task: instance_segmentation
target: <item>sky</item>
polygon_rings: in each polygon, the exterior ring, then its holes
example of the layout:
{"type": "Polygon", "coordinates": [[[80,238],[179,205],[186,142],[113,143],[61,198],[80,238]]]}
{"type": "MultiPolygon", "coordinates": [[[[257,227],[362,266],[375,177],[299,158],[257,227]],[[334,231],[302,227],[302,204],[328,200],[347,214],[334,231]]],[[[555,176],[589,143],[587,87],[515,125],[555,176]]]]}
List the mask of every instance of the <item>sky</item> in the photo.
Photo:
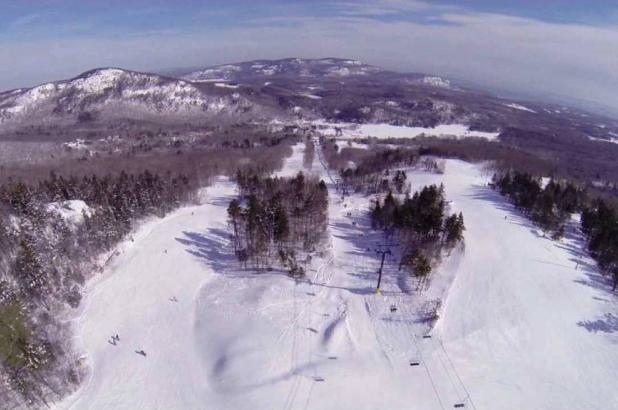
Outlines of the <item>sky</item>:
{"type": "Polygon", "coordinates": [[[0,0],[0,90],[31,86],[49,81],[72,77],[95,67],[111,66],[137,70],[158,72],[181,67],[198,67],[263,58],[306,57],[333,57],[352,58],[393,70],[430,73],[468,81],[488,88],[526,95],[597,103],[618,111],[618,0],[376,0],[372,1],[332,0],[121,0],[0,0]]]}

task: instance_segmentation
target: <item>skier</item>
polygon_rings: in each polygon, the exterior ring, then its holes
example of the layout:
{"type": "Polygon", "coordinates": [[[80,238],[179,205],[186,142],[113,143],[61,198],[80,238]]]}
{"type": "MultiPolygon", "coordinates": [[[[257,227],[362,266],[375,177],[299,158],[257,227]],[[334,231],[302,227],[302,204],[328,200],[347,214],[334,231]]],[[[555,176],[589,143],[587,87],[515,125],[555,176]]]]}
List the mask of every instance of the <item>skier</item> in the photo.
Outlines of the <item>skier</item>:
{"type": "Polygon", "coordinates": [[[146,357],[146,354],[144,350],[136,350],[135,352],[138,354],[143,356],[146,357]]]}

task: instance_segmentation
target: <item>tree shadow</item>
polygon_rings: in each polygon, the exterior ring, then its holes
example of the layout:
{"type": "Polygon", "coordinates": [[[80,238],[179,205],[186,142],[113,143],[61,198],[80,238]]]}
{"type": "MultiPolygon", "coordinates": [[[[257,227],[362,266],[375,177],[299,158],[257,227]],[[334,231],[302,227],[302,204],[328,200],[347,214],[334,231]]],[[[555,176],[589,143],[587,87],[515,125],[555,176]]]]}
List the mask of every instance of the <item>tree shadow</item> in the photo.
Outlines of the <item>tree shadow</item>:
{"type": "Polygon", "coordinates": [[[231,246],[230,234],[222,229],[212,228],[204,233],[183,231],[184,237],[178,237],[174,239],[186,247],[186,251],[210,266],[217,272],[224,272],[234,265],[238,265],[235,259],[235,255],[231,246]]]}
{"type": "MultiPolygon", "coordinates": [[[[368,211],[361,215],[340,217],[337,221],[331,223],[329,227],[332,236],[347,242],[351,247],[345,251],[346,259],[353,260],[360,257],[367,258],[369,263],[362,266],[356,266],[354,272],[347,272],[348,275],[354,277],[368,285],[355,288],[344,288],[325,285],[326,286],[346,290],[352,293],[364,295],[375,293],[381,257],[376,251],[385,249],[384,244],[392,242],[386,240],[383,232],[372,229],[368,211]]],[[[388,292],[396,294],[409,292],[409,287],[401,274],[395,268],[399,259],[396,247],[391,247],[392,254],[387,256],[384,264],[382,280],[383,285],[393,281],[397,285],[401,292],[388,292]]]]}
{"type": "Polygon", "coordinates": [[[585,328],[588,332],[595,333],[601,332],[604,333],[613,333],[618,332],[618,316],[611,313],[605,313],[601,319],[593,320],[581,321],[576,324],[579,326],[585,328]]]}
{"type": "Polygon", "coordinates": [[[212,268],[215,273],[237,278],[248,278],[282,276],[287,279],[299,282],[308,282],[308,279],[291,277],[286,270],[273,268],[266,271],[258,271],[249,267],[243,267],[236,257],[232,243],[230,233],[224,229],[215,228],[211,228],[205,233],[183,231],[184,237],[178,237],[174,239],[186,247],[185,251],[194,256],[203,263],[212,268]]]}

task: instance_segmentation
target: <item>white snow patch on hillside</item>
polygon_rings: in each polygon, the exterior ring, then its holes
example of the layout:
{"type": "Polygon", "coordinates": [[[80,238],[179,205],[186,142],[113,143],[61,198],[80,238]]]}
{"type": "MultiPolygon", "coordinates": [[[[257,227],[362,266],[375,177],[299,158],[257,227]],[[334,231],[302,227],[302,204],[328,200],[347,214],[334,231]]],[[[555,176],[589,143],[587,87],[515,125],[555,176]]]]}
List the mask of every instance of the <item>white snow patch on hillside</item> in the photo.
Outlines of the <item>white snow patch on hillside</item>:
{"type": "Polygon", "coordinates": [[[14,98],[14,104],[8,108],[0,109],[0,114],[4,113],[13,114],[19,114],[25,112],[30,108],[44,101],[48,98],[63,90],[65,86],[64,84],[48,83],[33,88],[20,95],[16,95],[14,98]]]}
{"type": "Polygon", "coordinates": [[[318,99],[322,99],[322,97],[318,95],[307,93],[300,93],[299,96],[307,98],[316,100],[318,99]]]}
{"type": "Polygon", "coordinates": [[[239,88],[239,85],[235,85],[221,82],[218,82],[214,84],[217,87],[222,88],[235,89],[239,88]]]}
{"type": "Polygon", "coordinates": [[[211,78],[209,79],[204,79],[194,80],[191,82],[198,83],[211,83],[224,82],[229,81],[223,78],[211,78]]]}
{"type": "MultiPolygon", "coordinates": [[[[80,91],[91,93],[100,93],[109,88],[117,85],[121,78],[125,77],[128,74],[124,71],[119,69],[101,69],[83,78],[79,78],[71,82],[73,87],[80,91]]],[[[140,74],[135,74],[136,76],[143,77],[148,77],[140,74]]]]}
{"type": "Polygon", "coordinates": [[[63,145],[68,148],[78,150],[85,149],[86,147],[86,141],[83,139],[78,139],[80,138],[76,139],[76,140],[64,143],[63,145]]]}
{"type": "Polygon", "coordinates": [[[607,139],[594,137],[592,136],[588,136],[588,139],[594,141],[611,143],[618,144],[618,139],[616,138],[609,138],[607,139]]]}
{"type": "Polygon", "coordinates": [[[442,77],[432,76],[427,76],[422,79],[422,83],[436,87],[449,88],[451,85],[449,80],[441,78],[442,77]]]}
{"type": "Polygon", "coordinates": [[[531,113],[535,113],[537,112],[533,110],[520,104],[514,103],[508,103],[510,104],[506,104],[506,106],[517,110],[531,112],[531,113]]]}
{"type": "Polygon", "coordinates": [[[348,76],[352,74],[352,72],[349,68],[345,67],[333,67],[328,70],[329,74],[330,75],[337,76],[341,76],[343,77],[348,76]]]}
{"type": "Polygon", "coordinates": [[[48,203],[46,209],[47,207],[48,212],[56,213],[67,222],[74,225],[80,225],[84,220],[84,214],[88,216],[92,215],[92,210],[83,200],[67,200],[65,201],[48,203]]]}
{"type": "Polygon", "coordinates": [[[445,124],[439,125],[433,128],[419,127],[399,126],[387,124],[357,124],[335,123],[329,123],[321,121],[313,122],[326,133],[330,135],[335,134],[335,127],[342,128],[343,138],[361,138],[374,137],[379,139],[392,138],[414,138],[420,136],[428,136],[450,138],[454,138],[458,139],[472,137],[484,138],[490,140],[494,140],[498,138],[499,132],[486,132],[469,130],[467,126],[462,124],[445,124]]]}

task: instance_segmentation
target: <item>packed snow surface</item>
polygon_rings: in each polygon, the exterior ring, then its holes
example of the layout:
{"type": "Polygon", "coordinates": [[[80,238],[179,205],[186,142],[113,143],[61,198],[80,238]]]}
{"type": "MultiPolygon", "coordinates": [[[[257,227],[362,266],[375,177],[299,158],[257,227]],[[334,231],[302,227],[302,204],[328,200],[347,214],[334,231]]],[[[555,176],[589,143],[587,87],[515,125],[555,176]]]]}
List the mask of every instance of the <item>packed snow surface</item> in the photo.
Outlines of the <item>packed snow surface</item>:
{"type": "MultiPolygon", "coordinates": [[[[428,291],[419,295],[396,268],[395,261],[387,261],[381,295],[374,292],[379,261],[373,250],[380,237],[368,231],[368,198],[359,195],[343,199],[332,190],[329,203],[329,245],[326,253],[311,264],[306,280],[294,281],[279,271],[257,274],[240,269],[230,248],[225,209],[236,192],[233,183],[221,178],[210,189],[203,205],[184,208],[163,219],[145,224],[99,277],[91,282],[76,324],[78,345],[84,349],[91,374],[79,391],[57,406],[61,408],[84,409],[428,409],[448,409],[461,402],[471,409],[558,409],[581,410],[618,408],[618,323],[616,299],[601,280],[593,262],[582,252],[577,233],[571,229],[560,243],[545,238],[487,185],[487,175],[477,166],[449,159],[444,175],[409,170],[408,177],[414,188],[443,181],[452,212],[463,212],[466,225],[465,250],[456,250],[442,262],[428,291]],[[432,330],[423,318],[424,301],[443,300],[439,320],[432,330]],[[115,346],[108,341],[118,333],[119,339],[115,346]]],[[[302,168],[303,146],[296,146],[280,175],[292,175],[302,168]]],[[[307,172],[317,172],[332,187],[332,181],[317,159],[307,172]]]]}

